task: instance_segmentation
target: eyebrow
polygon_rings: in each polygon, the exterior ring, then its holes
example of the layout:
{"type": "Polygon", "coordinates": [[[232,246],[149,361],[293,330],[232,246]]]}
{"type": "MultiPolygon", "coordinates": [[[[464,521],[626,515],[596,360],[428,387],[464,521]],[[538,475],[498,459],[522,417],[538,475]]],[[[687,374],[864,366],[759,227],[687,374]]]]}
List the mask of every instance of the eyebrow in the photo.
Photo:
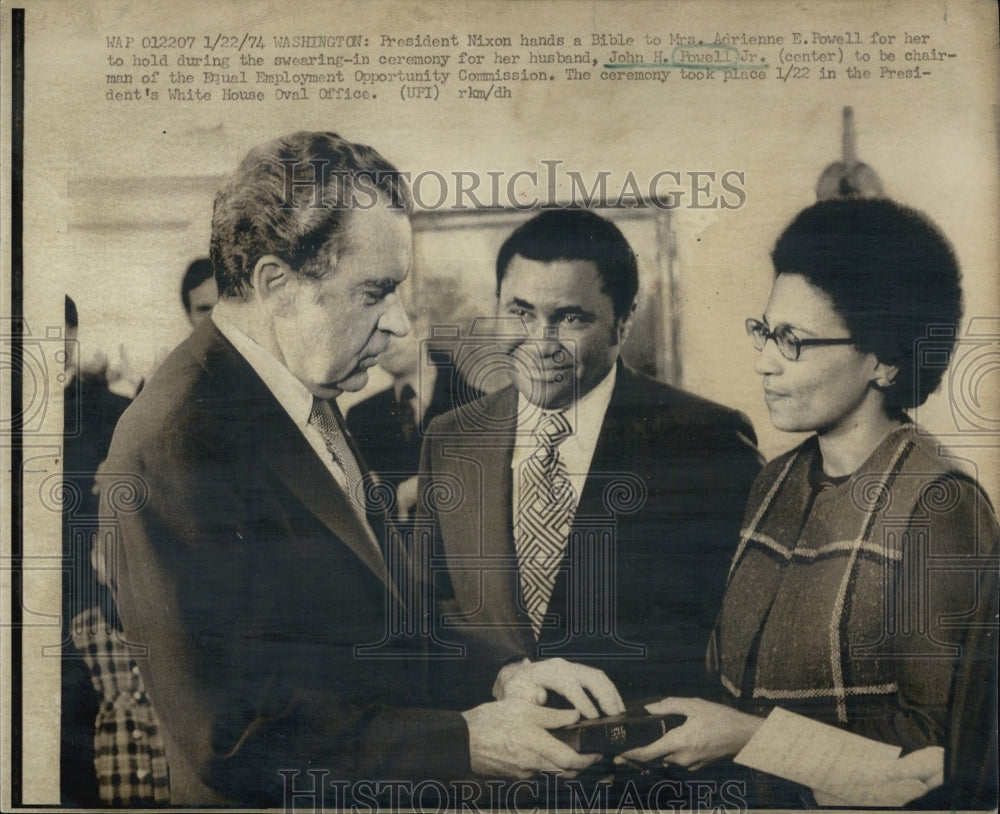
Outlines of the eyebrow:
{"type": "Polygon", "coordinates": [[[507,307],[516,306],[525,309],[534,310],[535,306],[531,303],[518,297],[514,297],[513,299],[508,301],[506,304],[507,307]]]}
{"type": "Polygon", "coordinates": [[[373,288],[384,294],[392,292],[399,286],[401,282],[390,278],[384,278],[380,279],[372,279],[366,280],[361,283],[361,287],[366,288],[373,288]]]}
{"type": "Polygon", "coordinates": [[[797,335],[800,334],[816,337],[816,333],[805,328],[787,323],[781,323],[771,327],[766,315],[762,315],[762,321],[768,329],[774,331],[783,330],[787,330],[791,331],[797,335]]]}
{"type": "Polygon", "coordinates": [[[572,315],[587,317],[592,317],[593,313],[579,306],[567,306],[565,307],[557,308],[553,313],[553,318],[561,318],[565,316],[572,315]]]}
{"type": "MultiPolygon", "coordinates": [[[[552,313],[552,318],[558,319],[568,315],[576,315],[588,317],[594,317],[592,312],[579,306],[566,306],[555,309],[552,313]]],[[[506,303],[506,307],[510,307],[514,306],[528,310],[535,310],[535,305],[518,297],[515,297],[506,303]]]]}

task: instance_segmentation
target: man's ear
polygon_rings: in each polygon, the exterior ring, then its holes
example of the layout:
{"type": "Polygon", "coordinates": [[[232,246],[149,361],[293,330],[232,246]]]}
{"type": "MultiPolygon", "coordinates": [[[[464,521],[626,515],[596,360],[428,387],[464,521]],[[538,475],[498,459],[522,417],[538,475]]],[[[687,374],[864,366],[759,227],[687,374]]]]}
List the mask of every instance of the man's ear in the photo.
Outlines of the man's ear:
{"type": "Polygon", "coordinates": [[[253,290],[260,303],[270,311],[277,314],[285,313],[292,304],[297,281],[290,267],[281,259],[273,255],[264,255],[255,264],[252,275],[253,290]]]}
{"type": "Polygon", "coordinates": [[[638,302],[634,299],[626,314],[618,322],[617,330],[618,332],[618,344],[623,345],[627,340],[634,323],[634,318],[638,302]]]}

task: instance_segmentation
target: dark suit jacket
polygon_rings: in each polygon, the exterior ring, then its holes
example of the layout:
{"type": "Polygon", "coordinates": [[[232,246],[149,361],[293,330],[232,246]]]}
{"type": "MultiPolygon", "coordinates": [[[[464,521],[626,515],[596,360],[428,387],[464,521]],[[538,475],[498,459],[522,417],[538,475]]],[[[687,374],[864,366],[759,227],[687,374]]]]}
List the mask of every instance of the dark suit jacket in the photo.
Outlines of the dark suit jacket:
{"type": "Polygon", "coordinates": [[[351,407],[346,418],[347,427],[360,447],[367,463],[380,479],[395,486],[418,473],[422,441],[426,427],[433,418],[481,395],[461,378],[454,378],[451,368],[439,366],[434,382],[433,393],[419,425],[409,440],[404,437],[400,412],[393,387],[376,393],[351,407]]]}
{"type": "MultiPolygon", "coordinates": [[[[116,597],[127,637],[150,648],[140,668],[165,731],[173,803],[237,802],[249,805],[282,805],[283,770],[329,770],[326,780],[466,776],[469,770],[467,727],[458,713],[413,708],[419,703],[409,661],[394,645],[375,649],[375,657],[362,657],[355,647],[382,641],[389,629],[387,616],[398,611],[396,587],[343,493],[304,437],[249,365],[208,320],[168,358],[119,423],[110,452],[101,494],[107,522],[122,499],[115,480],[139,484],[139,498],[116,513],[120,537],[116,597]]],[[[300,775],[294,788],[312,788],[312,776],[300,775]]]]}
{"type": "Polygon", "coordinates": [[[753,429],[743,415],[619,366],[618,376],[578,506],[573,530],[547,613],[555,615],[536,644],[520,602],[511,505],[511,464],[516,428],[517,391],[510,387],[438,418],[430,426],[423,450],[421,496],[431,499],[457,487],[462,494],[447,505],[425,505],[421,514],[434,524],[431,568],[435,577],[438,639],[466,647],[466,656],[458,662],[441,662],[437,684],[443,703],[460,706],[489,699],[498,668],[515,659],[561,656],[602,668],[617,685],[626,702],[671,694],[706,694],[705,653],[724,585],[749,487],[760,466],[753,429]]]}

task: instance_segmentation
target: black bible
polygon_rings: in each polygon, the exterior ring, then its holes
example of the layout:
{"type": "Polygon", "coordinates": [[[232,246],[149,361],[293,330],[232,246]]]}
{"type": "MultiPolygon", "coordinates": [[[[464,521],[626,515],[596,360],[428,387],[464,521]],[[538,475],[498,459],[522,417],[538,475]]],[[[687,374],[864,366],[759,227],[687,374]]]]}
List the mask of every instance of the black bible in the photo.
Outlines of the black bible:
{"type": "Polygon", "coordinates": [[[599,753],[607,757],[619,754],[634,748],[648,745],[657,740],[669,731],[683,724],[686,720],[686,716],[674,714],[649,714],[641,706],[636,709],[631,708],[623,715],[581,720],[572,725],[551,731],[553,735],[581,754],[599,753]]]}

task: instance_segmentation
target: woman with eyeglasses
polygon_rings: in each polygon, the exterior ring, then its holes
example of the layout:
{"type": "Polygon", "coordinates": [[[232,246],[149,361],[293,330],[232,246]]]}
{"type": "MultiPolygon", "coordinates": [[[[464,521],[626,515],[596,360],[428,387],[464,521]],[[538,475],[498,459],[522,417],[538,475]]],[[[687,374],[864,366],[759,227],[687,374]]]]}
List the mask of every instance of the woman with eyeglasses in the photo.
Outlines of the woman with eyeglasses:
{"type": "Polygon", "coordinates": [[[837,199],[817,203],[799,214],[778,240],[773,255],[775,279],[763,316],[746,320],[772,422],[779,430],[813,433],[802,444],[768,464],[753,486],[709,654],[723,702],[670,698],[648,707],[651,712],[685,714],[687,721],[651,745],[625,753],[624,758],[697,768],[724,758],[772,767],[784,780],[763,773],[749,774],[751,805],[913,805],[936,807],[996,806],[996,552],[1000,533],[989,500],[958,459],[907,417],[938,387],[952,354],[961,313],[960,271],[948,242],[926,216],[884,199],[837,199]],[[869,740],[845,745],[841,763],[868,754],[846,785],[835,777],[818,780],[809,750],[832,731],[816,725],[852,732],[869,740]],[[793,752],[778,756],[770,742],[793,752]]]}

